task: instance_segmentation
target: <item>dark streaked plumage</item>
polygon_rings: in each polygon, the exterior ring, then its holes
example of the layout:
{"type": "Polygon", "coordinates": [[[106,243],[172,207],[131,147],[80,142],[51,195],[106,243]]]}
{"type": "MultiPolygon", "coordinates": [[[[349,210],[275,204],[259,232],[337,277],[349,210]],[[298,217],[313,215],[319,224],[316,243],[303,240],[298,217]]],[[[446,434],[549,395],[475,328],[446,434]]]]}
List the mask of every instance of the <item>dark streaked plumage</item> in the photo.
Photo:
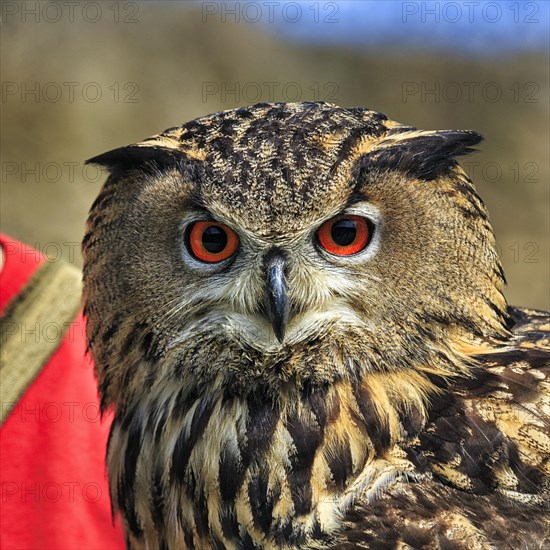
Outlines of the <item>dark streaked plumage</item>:
{"type": "Polygon", "coordinates": [[[116,410],[107,458],[113,507],[123,515],[130,546],[137,548],[499,548],[504,546],[542,548],[550,544],[548,521],[550,320],[548,314],[508,308],[502,293],[504,279],[485,207],[455,159],[480,141],[480,135],[467,131],[421,131],[392,122],[379,113],[321,103],[262,104],[207,116],[139,143],[91,159],[112,172],[91,210],[83,246],[85,297],[89,346],[95,361],[103,407],[116,410]],[[202,263],[189,253],[188,229],[198,220],[219,221],[239,236],[238,252],[219,264],[202,263]],[[368,219],[372,233],[368,246],[352,256],[331,255],[319,245],[318,230],[325,222],[343,215],[368,219]]]}

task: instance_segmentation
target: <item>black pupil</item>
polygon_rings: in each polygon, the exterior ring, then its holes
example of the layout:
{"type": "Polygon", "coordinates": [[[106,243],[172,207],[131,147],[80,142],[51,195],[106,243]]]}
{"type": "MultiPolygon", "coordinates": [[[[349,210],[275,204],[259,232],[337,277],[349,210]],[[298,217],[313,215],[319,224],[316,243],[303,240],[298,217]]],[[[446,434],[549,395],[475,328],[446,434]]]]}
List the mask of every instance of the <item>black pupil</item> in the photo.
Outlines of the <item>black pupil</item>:
{"type": "Polygon", "coordinates": [[[227,234],[221,227],[217,226],[210,226],[205,229],[202,235],[202,243],[205,249],[209,252],[215,254],[222,252],[226,248],[227,244],[227,234]]]}
{"type": "Polygon", "coordinates": [[[344,220],[346,219],[337,221],[332,225],[331,232],[331,236],[333,240],[337,245],[342,246],[347,246],[353,243],[356,237],[357,231],[355,222],[351,220],[344,220]]]}

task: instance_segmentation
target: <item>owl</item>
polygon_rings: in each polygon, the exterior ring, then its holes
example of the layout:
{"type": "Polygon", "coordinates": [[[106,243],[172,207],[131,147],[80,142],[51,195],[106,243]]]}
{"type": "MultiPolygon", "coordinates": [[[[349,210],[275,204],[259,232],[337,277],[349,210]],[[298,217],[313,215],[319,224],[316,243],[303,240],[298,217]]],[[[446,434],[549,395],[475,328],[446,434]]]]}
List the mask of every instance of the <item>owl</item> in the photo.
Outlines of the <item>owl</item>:
{"type": "Polygon", "coordinates": [[[424,131],[394,122],[378,112],[318,102],[260,104],[209,115],[91,159],[110,173],[90,212],[84,241],[84,301],[89,349],[94,360],[103,410],[115,412],[106,459],[113,510],[122,517],[129,549],[289,549],[298,548],[440,549],[549,548],[550,438],[549,428],[550,314],[508,307],[503,294],[504,278],[485,206],[455,158],[471,152],[482,136],[472,131],[424,131]]]}

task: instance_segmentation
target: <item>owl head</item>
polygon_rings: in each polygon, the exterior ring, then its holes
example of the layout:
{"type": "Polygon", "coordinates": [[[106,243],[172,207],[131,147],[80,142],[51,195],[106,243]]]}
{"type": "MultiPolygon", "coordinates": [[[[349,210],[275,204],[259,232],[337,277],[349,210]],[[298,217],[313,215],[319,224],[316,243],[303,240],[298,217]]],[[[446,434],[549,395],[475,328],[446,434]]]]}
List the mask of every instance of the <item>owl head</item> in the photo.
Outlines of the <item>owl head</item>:
{"type": "Polygon", "coordinates": [[[105,153],[88,161],[108,168],[110,175],[91,209],[83,245],[85,297],[89,345],[95,361],[104,406],[127,402],[140,392],[161,384],[175,389],[184,384],[200,394],[219,387],[234,395],[273,394],[291,388],[326,386],[338,380],[360,380],[366,373],[421,369],[450,374],[464,370],[469,348],[487,343],[494,345],[508,335],[506,305],[502,292],[504,281],[485,207],[455,157],[469,153],[482,138],[473,131],[423,131],[391,121],[382,114],[363,108],[342,108],[330,103],[265,103],[202,117],[136,144],[105,153]]]}

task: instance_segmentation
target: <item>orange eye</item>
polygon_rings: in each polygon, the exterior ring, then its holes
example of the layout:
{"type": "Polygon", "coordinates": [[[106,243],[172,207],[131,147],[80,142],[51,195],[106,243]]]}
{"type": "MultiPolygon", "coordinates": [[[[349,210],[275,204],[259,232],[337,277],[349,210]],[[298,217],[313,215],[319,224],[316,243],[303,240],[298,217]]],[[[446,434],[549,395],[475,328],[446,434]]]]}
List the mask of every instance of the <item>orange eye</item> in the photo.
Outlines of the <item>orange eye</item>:
{"type": "Polygon", "coordinates": [[[234,231],[224,224],[212,221],[198,221],[192,225],[188,234],[188,247],[195,258],[204,262],[213,263],[220,262],[229,258],[235,253],[239,243],[237,235],[234,231]]]}
{"type": "Polygon", "coordinates": [[[370,240],[371,232],[368,220],[359,216],[350,215],[348,216],[334,218],[324,223],[318,230],[317,235],[319,241],[322,247],[327,251],[332,254],[343,256],[351,255],[359,252],[367,246],[370,240]]]}

